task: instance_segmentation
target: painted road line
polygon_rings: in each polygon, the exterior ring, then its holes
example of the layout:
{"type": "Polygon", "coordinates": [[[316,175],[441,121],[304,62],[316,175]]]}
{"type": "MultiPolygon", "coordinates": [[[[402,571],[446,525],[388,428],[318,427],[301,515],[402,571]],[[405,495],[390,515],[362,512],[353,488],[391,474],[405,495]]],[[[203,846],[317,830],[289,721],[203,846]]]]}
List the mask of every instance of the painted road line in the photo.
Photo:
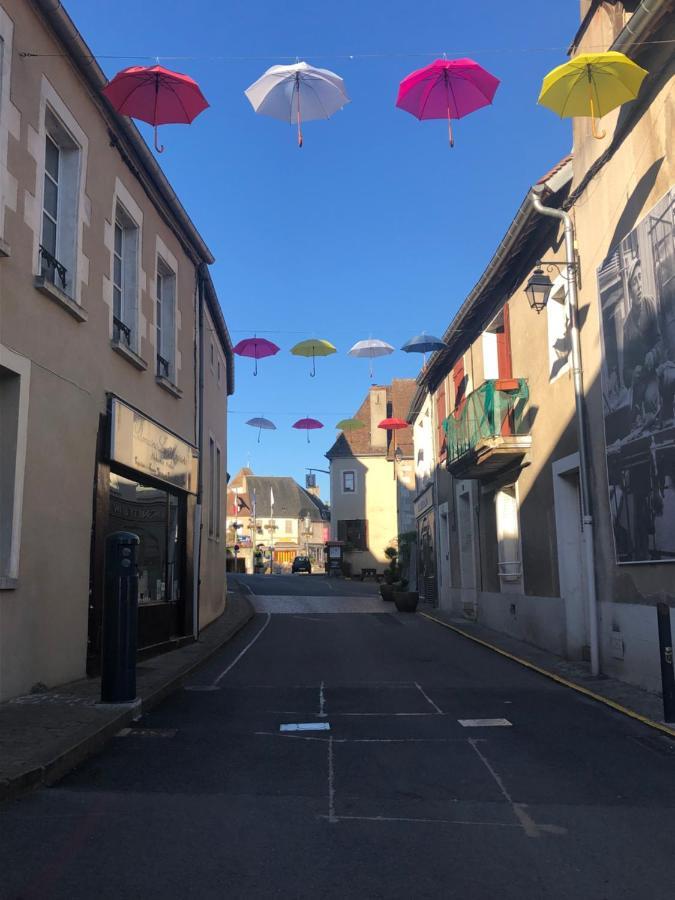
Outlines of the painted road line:
{"type": "Polygon", "coordinates": [[[255,636],[237,656],[217,677],[214,681],[212,686],[216,687],[225,676],[239,661],[255,643],[267,627],[271,619],[271,613],[267,612],[267,617],[265,622],[255,636]]]}
{"type": "Polygon", "coordinates": [[[297,723],[283,724],[279,726],[280,733],[281,732],[312,731],[325,731],[330,730],[330,724],[326,722],[322,723],[297,723]]]}
{"type": "Polygon", "coordinates": [[[454,632],[459,635],[480,645],[537,673],[609,707],[664,734],[675,737],[675,729],[669,727],[663,723],[659,723],[599,694],[504,650],[422,611],[419,615],[454,632]]]}
{"type": "Polygon", "coordinates": [[[414,682],[415,686],[419,691],[427,702],[435,709],[438,714],[444,715],[443,711],[439,708],[437,704],[432,700],[422,688],[418,682],[414,682]]]}
{"type": "Polygon", "coordinates": [[[508,720],[504,718],[483,718],[481,719],[459,719],[457,720],[462,727],[509,727],[513,724],[508,720]]]}

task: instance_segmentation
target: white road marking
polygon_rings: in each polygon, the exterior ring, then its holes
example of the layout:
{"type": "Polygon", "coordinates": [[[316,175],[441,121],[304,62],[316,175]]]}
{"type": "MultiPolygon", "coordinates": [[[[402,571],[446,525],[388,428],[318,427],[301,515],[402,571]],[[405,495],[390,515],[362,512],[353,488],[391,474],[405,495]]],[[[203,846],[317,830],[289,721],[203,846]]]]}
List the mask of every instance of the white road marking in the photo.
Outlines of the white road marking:
{"type": "Polygon", "coordinates": [[[508,720],[504,718],[487,718],[483,719],[459,719],[458,722],[463,727],[511,727],[512,723],[508,720]]]}
{"type": "Polygon", "coordinates": [[[279,726],[279,731],[282,732],[309,731],[317,731],[330,730],[330,724],[326,722],[327,723],[295,723],[283,724],[279,726]]]}
{"type": "Polygon", "coordinates": [[[329,822],[334,823],[338,821],[335,812],[335,799],[334,776],[333,738],[331,735],[328,742],[328,818],[329,822]]]}
{"type": "Polygon", "coordinates": [[[428,818],[395,817],[379,816],[334,816],[333,818],[324,816],[320,816],[320,818],[328,818],[331,822],[352,821],[389,822],[402,823],[425,824],[432,824],[436,825],[440,824],[474,826],[489,826],[509,828],[520,828],[518,824],[484,821],[460,820],[455,820],[428,818]]]}
{"type": "MultiPolygon", "coordinates": [[[[396,743],[466,743],[465,738],[331,738],[334,743],[344,744],[351,743],[383,743],[387,744],[396,743]]],[[[313,737],[288,733],[281,734],[277,732],[256,731],[253,735],[298,740],[326,742],[327,738],[313,737]]],[[[477,744],[486,741],[483,739],[476,739],[477,744]]]]}
{"type": "Polygon", "coordinates": [[[189,686],[184,686],[184,691],[199,692],[207,692],[218,691],[221,689],[216,686],[212,685],[191,685],[189,686]]]}
{"type": "Polygon", "coordinates": [[[319,710],[318,717],[326,717],[325,706],[325,700],[324,689],[325,685],[323,680],[321,683],[319,693],[319,710]]]}
{"type": "Polygon", "coordinates": [[[474,739],[467,740],[498,786],[500,791],[511,807],[515,816],[526,835],[531,838],[539,838],[545,832],[556,834],[567,834],[567,829],[552,825],[538,825],[527,812],[524,804],[515,802],[506,788],[501,778],[485,756],[478,748],[474,739]]]}
{"type": "Polygon", "coordinates": [[[238,662],[256,642],[268,625],[271,619],[271,615],[269,612],[265,622],[255,636],[237,656],[217,677],[214,681],[212,686],[216,687],[224,677],[238,662]]]}
{"type": "Polygon", "coordinates": [[[439,715],[444,715],[443,711],[439,708],[437,704],[430,698],[422,688],[418,682],[414,682],[416,687],[425,699],[436,711],[439,715]]]}

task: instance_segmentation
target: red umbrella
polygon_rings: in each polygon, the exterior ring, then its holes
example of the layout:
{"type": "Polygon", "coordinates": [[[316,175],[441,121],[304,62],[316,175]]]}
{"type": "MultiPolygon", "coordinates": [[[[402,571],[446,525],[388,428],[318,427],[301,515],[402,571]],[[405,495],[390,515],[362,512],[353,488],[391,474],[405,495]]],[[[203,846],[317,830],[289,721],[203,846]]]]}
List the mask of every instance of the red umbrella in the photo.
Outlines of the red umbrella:
{"type": "Polygon", "coordinates": [[[408,75],[400,84],[396,106],[407,111],[419,119],[447,119],[450,147],[454,145],[451,123],[451,119],[458,119],[480,108],[491,104],[500,80],[469,58],[453,60],[439,59],[427,66],[408,75]]]}
{"type": "Polygon", "coordinates": [[[309,434],[309,430],[316,430],[324,427],[320,421],[312,418],[302,418],[295,422],[292,427],[296,429],[305,429],[307,433],[307,442],[310,443],[309,434]]]}
{"type": "Polygon", "coordinates": [[[386,418],[379,422],[377,427],[387,430],[398,430],[409,427],[409,423],[399,418],[386,418]]]}
{"type": "Polygon", "coordinates": [[[238,355],[255,359],[254,376],[258,374],[257,360],[274,355],[279,352],[280,348],[270,340],[254,337],[253,338],[241,339],[233,349],[233,352],[238,355]]]}
{"type": "Polygon", "coordinates": [[[157,125],[170,123],[190,124],[197,115],[209,106],[197,83],[189,76],[169,70],[159,65],[153,66],[133,66],[118,72],[102,91],[117,112],[147,122],[155,127],[154,137],[156,150],[161,153],[165,147],[157,145],[157,125]]]}

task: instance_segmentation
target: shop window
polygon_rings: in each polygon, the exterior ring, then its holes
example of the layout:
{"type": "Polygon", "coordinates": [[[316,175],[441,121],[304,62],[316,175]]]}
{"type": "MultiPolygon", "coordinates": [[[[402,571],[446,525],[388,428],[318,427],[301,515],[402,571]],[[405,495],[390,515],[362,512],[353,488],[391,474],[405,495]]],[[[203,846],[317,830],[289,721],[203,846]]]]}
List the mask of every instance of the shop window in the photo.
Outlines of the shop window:
{"type": "Polygon", "coordinates": [[[175,384],[176,380],[175,365],[175,335],[176,277],[175,273],[162,258],[158,256],[157,261],[156,290],[156,334],[157,376],[175,384]]]}
{"type": "Polygon", "coordinates": [[[356,519],[354,520],[342,520],[338,521],[338,540],[349,545],[355,550],[367,550],[367,524],[366,520],[356,519]]]}
{"type": "Polygon", "coordinates": [[[42,276],[72,298],[74,293],[77,253],[76,248],[79,225],[78,208],[80,170],[80,147],[70,133],[52,111],[48,108],[46,114],[45,155],[43,179],[43,191],[40,260],[40,272],[42,276]]]}
{"type": "Polygon", "coordinates": [[[342,493],[356,493],[356,478],[355,471],[349,470],[342,472],[342,493]]]}
{"type": "Polygon", "coordinates": [[[137,350],[138,284],[138,226],[119,203],[116,208],[112,262],[113,308],[113,339],[133,350],[137,350]]]}

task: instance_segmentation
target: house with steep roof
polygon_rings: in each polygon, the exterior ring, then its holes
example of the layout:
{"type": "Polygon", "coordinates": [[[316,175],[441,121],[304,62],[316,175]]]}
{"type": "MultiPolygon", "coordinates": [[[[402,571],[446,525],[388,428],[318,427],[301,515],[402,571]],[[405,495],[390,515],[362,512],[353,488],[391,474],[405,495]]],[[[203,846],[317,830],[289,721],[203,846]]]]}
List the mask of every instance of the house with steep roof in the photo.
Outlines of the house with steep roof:
{"type": "Polygon", "coordinates": [[[386,564],[385,549],[397,541],[399,534],[413,530],[412,498],[414,490],[413,448],[410,429],[388,430],[379,427],[379,423],[388,418],[405,418],[416,387],[414,379],[394,379],[390,386],[373,385],[355,415],[364,426],[348,432],[342,432],[326,455],[330,463],[331,507],[331,540],[343,541],[346,561],[355,575],[363,569],[375,569],[380,573],[386,564]]]}

